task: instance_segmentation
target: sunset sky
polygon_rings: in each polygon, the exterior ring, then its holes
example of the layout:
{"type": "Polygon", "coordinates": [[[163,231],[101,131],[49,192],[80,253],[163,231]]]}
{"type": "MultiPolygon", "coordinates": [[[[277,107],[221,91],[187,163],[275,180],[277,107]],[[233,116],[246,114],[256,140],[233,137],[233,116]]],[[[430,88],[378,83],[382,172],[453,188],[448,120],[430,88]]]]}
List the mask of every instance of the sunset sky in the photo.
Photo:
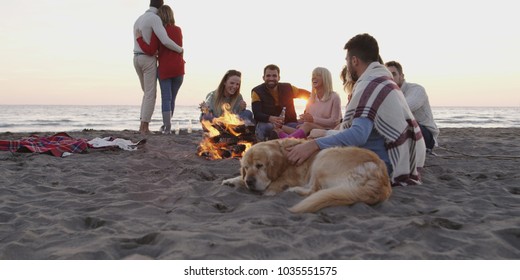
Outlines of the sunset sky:
{"type": "MultiPolygon", "coordinates": [[[[520,106],[520,23],[514,1],[505,0],[489,1],[342,1],[334,0],[312,1],[267,0],[257,1],[225,0],[186,0],[164,1],[174,9],[177,24],[183,29],[186,66],[186,75],[177,100],[180,105],[196,105],[211,91],[215,89],[225,72],[231,68],[242,71],[242,94],[250,106],[250,89],[262,82],[263,67],[271,62],[281,67],[281,80],[310,90],[312,69],[319,66],[326,67],[332,72],[336,91],[341,94],[344,105],[347,100],[338,76],[345,61],[344,44],[352,37],[360,33],[369,33],[378,40],[382,59],[401,61],[407,81],[424,85],[433,106],[520,106]]],[[[0,29],[2,36],[0,47],[0,104],[140,105],[142,94],[137,76],[133,67],[133,42],[132,29],[134,22],[148,7],[149,0],[35,0],[31,1],[0,1],[0,29]]]]}

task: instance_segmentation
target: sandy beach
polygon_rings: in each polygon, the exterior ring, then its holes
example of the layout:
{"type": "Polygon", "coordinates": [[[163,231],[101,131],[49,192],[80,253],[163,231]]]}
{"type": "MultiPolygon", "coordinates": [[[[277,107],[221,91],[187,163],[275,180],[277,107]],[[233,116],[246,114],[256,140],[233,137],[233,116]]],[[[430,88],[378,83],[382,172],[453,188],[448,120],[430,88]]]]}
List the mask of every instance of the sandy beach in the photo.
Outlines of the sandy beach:
{"type": "MultiPolygon", "coordinates": [[[[0,260],[41,259],[268,259],[520,259],[520,155],[519,128],[441,128],[440,146],[433,155],[428,155],[421,186],[395,187],[389,200],[376,206],[360,205],[328,208],[313,214],[292,214],[286,209],[302,199],[295,193],[283,193],[274,197],[263,197],[244,190],[221,185],[222,180],[239,175],[239,159],[228,159],[211,161],[196,155],[197,147],[202,138],[201,130],[190,134],[183,130],[180,135],[150,135],[137,151],[115,149],[95,150],[62,158],[45,154],[0,152],[0,260]]],[[[119,137],[136,142],[144,138],[132,131],[90,131],[67,133],[74,138],[119,137]]],[[[18,140],[31,134],[27,133],[0,133],[0,140],[18,140]]]]}

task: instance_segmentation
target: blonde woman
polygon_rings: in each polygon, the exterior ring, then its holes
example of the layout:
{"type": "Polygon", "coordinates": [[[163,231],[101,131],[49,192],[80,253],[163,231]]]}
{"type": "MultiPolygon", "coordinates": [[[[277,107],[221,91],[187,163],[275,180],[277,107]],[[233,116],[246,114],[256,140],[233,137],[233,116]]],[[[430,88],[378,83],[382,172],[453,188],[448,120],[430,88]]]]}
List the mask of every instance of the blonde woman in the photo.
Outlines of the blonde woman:
{"type": "Polygon", "coordinates": [[[341,122],[341,100],[339,95],[333,91],[332,76],[328,69],[321,67],[316,67],[312,73],[312,90],[311,95],[307,103],[304,114],[300,115],[300,124],[295,128],[284,126],[278,132],[279,138],[293,137],[294,138],[305,138],[312,129],[333,129],[341,122]]]}
{"type": "Polygon", "coordinates": [[[340,78],[343,84],[344,90],[347,94],[347,104],[349,103],[352,97],[353,88],[355,83],[350,77],[346,64],[342,69],[341,73],[340,74],[340,78]]]}

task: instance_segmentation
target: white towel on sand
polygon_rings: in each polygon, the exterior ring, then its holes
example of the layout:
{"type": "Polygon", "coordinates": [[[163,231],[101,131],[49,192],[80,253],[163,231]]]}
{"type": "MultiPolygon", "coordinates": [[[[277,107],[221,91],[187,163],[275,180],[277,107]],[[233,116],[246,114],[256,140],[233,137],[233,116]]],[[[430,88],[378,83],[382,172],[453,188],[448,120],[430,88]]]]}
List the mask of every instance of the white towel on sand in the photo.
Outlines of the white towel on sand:
{"type": "Polygon", "coordinates": [[[102,138],[97,137],[87,142],[94,148],[110,147],[114,147],[116,146],[124,150],[130,151],[134,151],[137,150],[137,146],[141,141],[134,143],[132,141],[120,138],[117,138],[113,139],[112,137],[108,137],[102,138]]]}

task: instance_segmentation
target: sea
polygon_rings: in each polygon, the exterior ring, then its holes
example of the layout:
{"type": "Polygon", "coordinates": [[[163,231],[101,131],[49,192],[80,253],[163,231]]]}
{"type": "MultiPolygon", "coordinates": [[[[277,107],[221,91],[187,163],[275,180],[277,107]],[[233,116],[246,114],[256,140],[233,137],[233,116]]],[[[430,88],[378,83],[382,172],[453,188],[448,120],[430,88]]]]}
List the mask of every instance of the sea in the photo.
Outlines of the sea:
{"type": "MultiPolygon", "coordinates": [[[[138,130],[139,124],[140,106],[132,105],[111,105],[93,106],[71,105],[0,105],[0,133],[11,132],[23,133],[42,132],[67,132],[87,130],[112,130],[116,131],[129,130],[138,130]]],[[[507,127],[520,127],[520,107],[432,107],[434,118],[439,128],[476,127],[486,128],[507,127]]],[[[172,122],[174,130],[177,126],[182,130],[190,128],[194,130],[200,130],[199,118],[200,112],[197,106],[176,106],[172,122]]],[[[161,107],[156,106],[150,126],[151,130],[158,130],[162,124],[161,107]]],[[[303,108],[295,108],[298,114],[303,113],[303,108]]]]}

